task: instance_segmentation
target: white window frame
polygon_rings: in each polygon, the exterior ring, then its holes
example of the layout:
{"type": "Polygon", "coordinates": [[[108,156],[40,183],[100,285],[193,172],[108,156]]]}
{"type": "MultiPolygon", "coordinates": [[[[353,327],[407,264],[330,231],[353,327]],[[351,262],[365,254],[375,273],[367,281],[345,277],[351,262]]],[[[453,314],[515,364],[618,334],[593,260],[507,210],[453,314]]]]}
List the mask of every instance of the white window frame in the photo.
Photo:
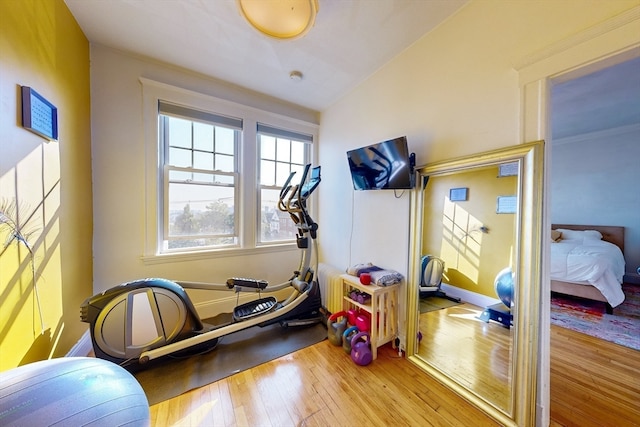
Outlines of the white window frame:
{"type": "MultiPolygon", "coordinates": [[[[258,244],[258,228],[259,214],[258,195],[259,189],[258,169],[259,155],[257,137],[257,123],[266,123],[277,128],[286,129],[303,134],[312,135],[314,141],[310,149],[310,163],[317,157],[317,145],[318,125],[316,124],[208,95],[140,77],[142,87],[145,163],[145,238],[142,259],[145,264],[153,264],[174,261],[180,261],[297,250],[295,242],[267,244],[258,244]],[[159,144],[158,106],[160,101],[183,106],[197,110],[210,111],[220,115],[240,118],[243,122],[243,129],[236,155],[238,159],[238,180],[239,202],[238,211],[239,219],[237,247],[213,248],[180,252],[162,252],[163,228],[163,220],[158,214],[162,209],[164,185],[160,169],[161,153],[159,144]]],[[[318,212],[311,208],[310,213],[315,216],[318,212]]]]}

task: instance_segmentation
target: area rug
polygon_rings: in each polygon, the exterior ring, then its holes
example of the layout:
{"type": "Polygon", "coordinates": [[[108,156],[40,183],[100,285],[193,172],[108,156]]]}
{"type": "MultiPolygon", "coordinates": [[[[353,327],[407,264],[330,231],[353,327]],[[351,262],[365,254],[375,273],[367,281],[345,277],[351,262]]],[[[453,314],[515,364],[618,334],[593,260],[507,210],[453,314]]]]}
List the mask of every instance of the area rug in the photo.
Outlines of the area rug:
{"type": "Polygon", "coordinates": [[[604,303],[557,294],[552,294],[551,303],[551,323],[556,325],[640,351],[640,286],[626,284],[622,287],[625,294],[625,301],[620,305],[614,308],[613,315],[606,314],[604,303]]]}
{"type": "Polygon", "coordinates": [[[133,373],[141,385],[151,405],[170,399],[193,389],[201,387],[247,369],[254,367],[317,343],[327,338],[327,330],[325,325],[317,324],[311,326],[282,328],[278,323],[263,328],[254,327],[222,337],[215,348],[207,353],[183,358],[152,361],[147,368],[133,373]]]}
{"type": "Polygon", "coordinates": [[[420,298],[419,303],[420,307],[420,313],[424,313],[454,306],[461,304],[448,299],[435,296],[430,297],[420,298]]]}

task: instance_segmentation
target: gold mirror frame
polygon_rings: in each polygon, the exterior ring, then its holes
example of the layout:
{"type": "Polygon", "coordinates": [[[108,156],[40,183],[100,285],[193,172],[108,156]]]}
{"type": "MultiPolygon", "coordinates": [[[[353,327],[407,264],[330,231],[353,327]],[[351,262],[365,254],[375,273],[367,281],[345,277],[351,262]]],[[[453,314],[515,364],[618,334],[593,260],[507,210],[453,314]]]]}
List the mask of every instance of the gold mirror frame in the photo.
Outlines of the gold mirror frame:
{"type": "Polygon", "coordinates": [[[544,141],[538,141],[445,161],[431,163],[417,169],[416,187],[412,192],[411,205],[410,264],[408,284],[412,284],[407,293],[407,358],[458,394],[478,407],[504,426],[526,426],[535,425],[540,315],[539,317],[542,242],[544,141]],[[513,342],[513,351],[511,363],[512,383],[510,407],[506,409],[499,408],[430,363],[418,354],[418,339],[419,302],[420,264],[422,237],[423,195],[426,177],[500,164],[508,162],[518,162],[520,170],[518,185],[518,215],[516,219],[515,266],[515,279],[514,300],[518,302],[514,311],[513,342]]]}

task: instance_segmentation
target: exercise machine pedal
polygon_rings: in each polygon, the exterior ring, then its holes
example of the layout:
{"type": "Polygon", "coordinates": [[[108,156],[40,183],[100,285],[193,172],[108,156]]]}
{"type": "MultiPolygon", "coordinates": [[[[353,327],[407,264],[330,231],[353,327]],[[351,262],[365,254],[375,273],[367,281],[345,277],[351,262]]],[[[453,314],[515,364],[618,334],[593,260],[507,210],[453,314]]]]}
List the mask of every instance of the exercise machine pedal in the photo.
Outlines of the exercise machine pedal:
{"type": "Polygon", "coordinates": [[[234,321],[240,321],[248,319],[268,312],[275,308],[277,304],[277,301],[275,297],[268,297],[252,301],[246,303],[238,306],[234,309],[233,316],[234,321]]]}
{"type": "Polygon", "coordinates": [[[263,290],[268,286],[268,282],[264,280],[261,280],[249,278],[243,278],[235,277],[227,280],[226,284],[229,289],[233,289],[235,287],[239,287],[254,288],[258,289],[263,290]]]}

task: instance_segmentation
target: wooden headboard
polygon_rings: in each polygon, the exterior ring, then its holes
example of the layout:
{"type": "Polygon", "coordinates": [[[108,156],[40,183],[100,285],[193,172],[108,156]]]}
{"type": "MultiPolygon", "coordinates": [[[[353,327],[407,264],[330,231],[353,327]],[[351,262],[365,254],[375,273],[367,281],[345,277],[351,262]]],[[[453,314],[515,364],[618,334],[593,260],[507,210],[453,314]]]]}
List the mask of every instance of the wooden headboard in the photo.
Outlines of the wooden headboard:
{"type": "Polygon", "coordinates": [[[603,236],[603,240],[617,245],[624,254],[624,232],[625,228],[621,226],[608,226],[586,225],[562,224],[552,224],[552,230],[561,228],[573,230],[598,230],[603,236]]]}

